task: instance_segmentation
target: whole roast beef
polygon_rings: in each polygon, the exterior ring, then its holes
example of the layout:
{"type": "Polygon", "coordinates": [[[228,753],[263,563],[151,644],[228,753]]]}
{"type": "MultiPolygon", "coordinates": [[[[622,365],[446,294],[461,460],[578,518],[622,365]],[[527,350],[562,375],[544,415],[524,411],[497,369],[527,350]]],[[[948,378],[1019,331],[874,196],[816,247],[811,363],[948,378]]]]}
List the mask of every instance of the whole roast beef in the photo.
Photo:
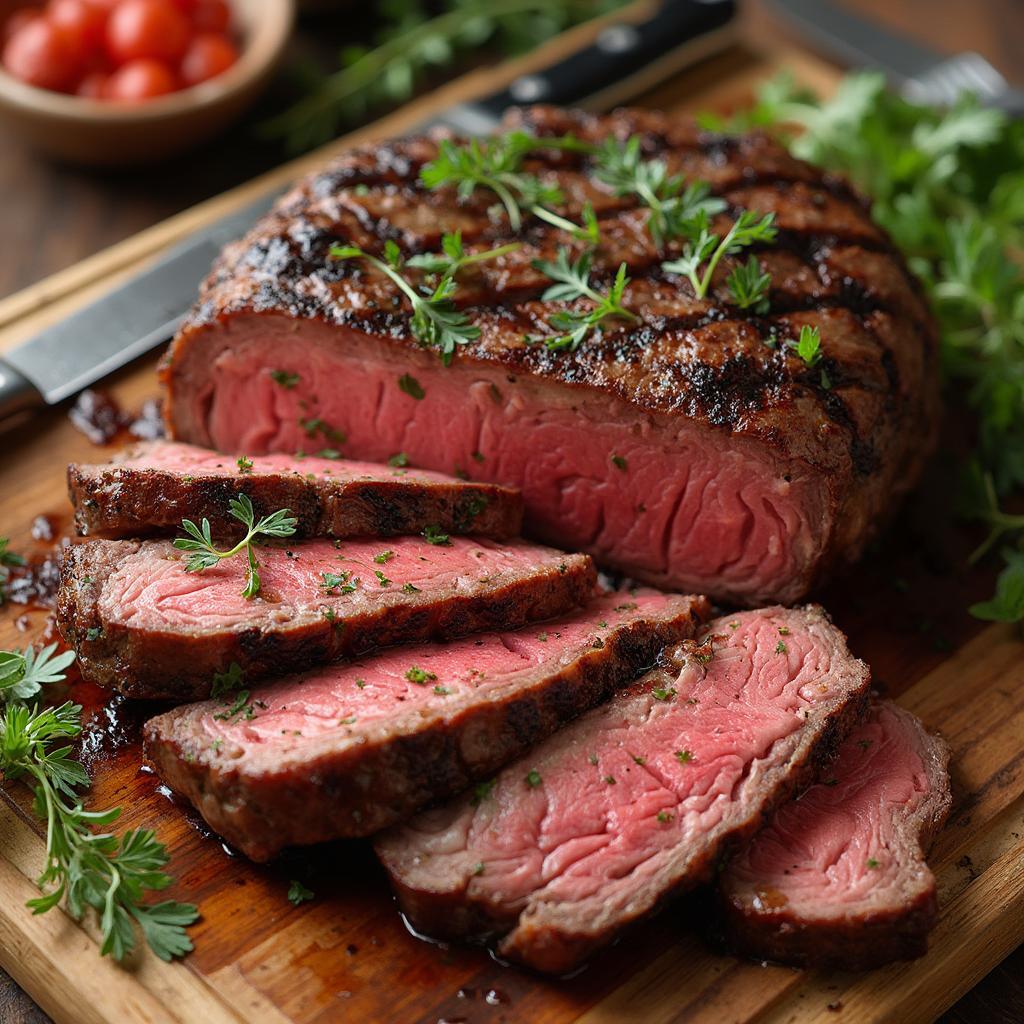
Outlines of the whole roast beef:
{"type": "Polygon", "coordinates": [[[231,557],[202,572],[187,572],[188,555],[165,541],[91,541],[71,547],[64,560],[56,616],[61,633],[76,652],[83,677],[133,697],[186,699],[209,696],[215,675],[237,665],[250,680],[285,673],[363,653],[376,646],[456,637],[487,628],[508,628],[563,613],[592,598],[597,576],[589,556],[567,554],[518,540],[501,542],[456,536],[437,544],[416,536],[384,540],[308,541],[257,548],[262,585],[257,597],[244,598],[247,568],[245,556],[231,557]]]}
{"type": "Polygon", "coordinates": [[[923,856],[949,811],[951,800],[947,767],[949,752],[945,742],[929,733],[914,715],[890,702],[874,704],[867,719],[851,733],[820,780],[795,801],[778,808],[772,820],[728,866],[717,882],[726,937],[734,949],[750,956],[802,966],[865,969],[925,954],[928,932],[937,920],[936,884],[923,856]]]}
{"type": "Polygon", "coordinates": [[[402,646],[353,662],[287,678],[238,694],[232,690],[220,699],[178,707],[150,721],[145,728],[145,753],[165,782],[189,798],[213,828],[254,860],[266,860],[284,846],[373,833],[431,802],[451,796],[492,772],[632,679],[656,659],[664,645],[692,636],[708,613],[705,599],[651,593],[604,594],[581,611],[518,630],[479,634],[444,644],[402,646]]]}
{"type": "Polygon", "coordinates": [[[228,456],[187,444],[159,441],[134,445],[108,464],[69,464],[68,486],[80,535],[116,538],[181,532],[182,518],[207,519],[218,537],[244,534],[243,525],[229,514],[229,501],[241,493],[250,497],[257,518],[286,507],[297,520],[295,536],[383,536],[420,533],[429,526],[444,532],[503,538],[518,534],[522,518],[522,497],[508,487],[468,482],[432,472],[406,469],[402,454],[392,466],[341,460],[333,450],[321,449],[320,456],[228,456]]]}
{"type": "Polygon", "coordinates": [[[673,894],[708,878],[725,846],[757,829],[765,812],[800,785],[862,713],[869,682],[868,668],[849,654],[843,636],[816,606],[792,611],[775,607],[712,621],[702,644],[690,640],[668,650],[664,663],[503,770],[497,778],[441,809],[429,811],[382,835],[376,846],[403,908],[415,927],[429,935],[498,938],[499,954],[544,971],[564,973],[630,923],[651,913],[673,894]]]}
{"type": "Polygon", "coordinates": [[[544,108],[522,114],[519,127],[539,135],[573,134],[587,141],[640,139],[641,153],[689,182],[703,180],[727,205],[711,226],[721,236],[742,209],[776,214],[775,242],[723,258],[705,298],[699,300],[685,278],[660,267],[679,245],[656,252],[642,209],[596,180],[592,158],[551,148],[534,153],[525,166],[565,194],[561,214],[579,221],[588,201],[601,222],[591,284],[604,291],[623,260],[631,278],[622,302],[640,318],[636,323],[608,321],[573,351],[549,351],[535,339],[548,333],[551,313],[592,309],[590,301],[543,300],[551,281],[532,264],[567,246],[578,256],[586,243],[528,214],[515,232],[487,188],[460,199],[453,187],[427,190],[418,171],[438,153],[437,141],[418,137],[353,151],[300,183],[243,240],[225,250],[170,350],[163,368],[170,434],[179,440],[251,455],[309,449],[309,419],[344,438],[344,455],[381,462],[404,451],[412,465],[515,486],[524,492],[527,533],[543,541],[592,553],[602,564],[649,583],[748,604],[801,598],[834,564],[854,560],[917,476],[937,424],[936,330],[907,265],[847,185],[796,159],[765,135],[730,137],[702,131],[691,121],[633,109],[601,117],[544,108]],[[379,254],[388,239],[405,254],[439,251],[441,233],[455,230],[471,253],[518,240],[516,251],[460,272],[456,300],[481,333],[446,365],[410,333],[411,309],[394,284],[359,260],[332,260],[328,250],[341,241],[379,254]],[[738,308],[726,286],[727,276],[754,251],[771,279],[768,307],[738,308]],[[796,345],[802,327],[820,328],[820,350],[796,345]]]}

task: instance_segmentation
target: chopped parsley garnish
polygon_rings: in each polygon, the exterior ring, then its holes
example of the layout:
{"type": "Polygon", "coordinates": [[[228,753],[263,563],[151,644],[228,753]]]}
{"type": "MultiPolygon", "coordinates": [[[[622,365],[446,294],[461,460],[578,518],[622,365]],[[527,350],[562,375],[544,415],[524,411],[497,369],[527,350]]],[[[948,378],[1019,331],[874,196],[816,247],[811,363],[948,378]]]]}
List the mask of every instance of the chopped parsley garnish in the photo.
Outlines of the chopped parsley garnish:
{"type": "Polygon", "coordinates": [[[595,754],[589,754],[588,760],[590,764],[596,766],[599,762],[598,756],[595,754]]]}
{"type": "Polygon", "coordinates": [[[652,690],[652,694],[658,701],[670,701],[676,694],[676,690],[673,688],[669,689],[663,688],[657,688],[652,690]]]}
{"type": "Polygon", "coordinates": [[[450,694],[451,690],[441,685],[434,685],[433,690],[434,694],[441,696],[446,696],[450,694]]]}
{"type": "Polygon", "coordinates": [[[683,764],[688,763],[694,760],[694,756],[691,751],[687,749],[683,749],[675,752],[675,756],[678,761],[683,764]]]}
{"type": "Polygon", "coordinates": [[[245,672],[238,663],[233,661],[226,671],[215,673],[212,679],[210,697],[217,698],[236,690],[241,686],[244,680],[245,672]]]}
{"type": "Polygon", "coordinates": [[[528,787],[535,788],[541,785],[542,779],[540,774],[536,769],[532,769],[526,774],[525,781],[528,787]]]}
{"type": "Polygon", "coordinates": [[[398,380],[399,389],[406,394],[417,400],[422,400],[425,396],[424,390],[416,378],[407,373],[401,376],[398,380]]]}
{"type": "Polygon", "coordinates": [[[395,556],[395,552],[389,549],[378,553],[373,556],[373,561],[378,564],[385,564],[392,560],[395,556]]]}
{"type": "Polygon", "coordinates": [[[243,455],[238,457],[237,462],[237,466],[240,474],[245,475],[251,474],[253,469],[254,464],[252,460],[243,455]]]}
{"type": "Polygon", "coordinates": [[[473,460],[481,463],[485,461],[485,456],[479,451],[475,451],[471,453],[471,457],[473,460]]]}
{"type": "Polygon", "coordinates": [[[247,720],[251,720],[254,716],[254,710],[253,705],[249,703],[250,691],[245,689],[238,692],[233,703],[225,710],[212,716],[217,720],[230,722],[238,716],[243,715],[247,720]]]}
{"type": "Polygon", "coordinates": [[[496,785],[497,780],[493,779],[488,781],[482,782],[476,785],[473,792],[472,803],[478,805],[490,797],[496,785]]]}
{"type": "Polygon", "coordinates": [[[287,898],[293,906],[297,906],[306,901],[310,901],[315,898],[315,894],[298,880],[291,880],[287,896],[287,898]]]}
{"type": "Polygon", "coordinates": [[[388,458],[388,465],[394,468],[404,468],[408,466],[409,462],[409,456],[404,452],[400,452],[393,455],[388,458]]]}
{"type": "Polygon", "coordinates": [[[424,530],[422,535],[430,545],[445,546],[450,545],[450,539],[449,534],[443,532],[437,525],[428,525],[424,530]]]}
{"type": "Polygon", "coordinates": [[[271,378],[279,385],[284,388],[289,390],[293,389],[300,379],[300,374],[281,370],[276,370],[271,373],[271,378]]]}
{"type": "Polygon", "coordinates": [[[657,817],[657,821],[662,824],[670,823],[674,819],[674,815],[663,810],[658,812],[657,817]]]}
{"type": "Polygon", "coordinates": [[[788,649],[786,643],[780,639],[777,644],[775,648],[775,654],[784,654],[788,652],[788,649]]]}
{"type": "Polygon", "coordinates": [[[322,572],[321,577],[320,588],[326,593],[351,593],[355,591],[359,580],[350,580],[351,572],[334,573],[330,572],[322,572]]]}
{"type": "Polygon", "coordinates": [[[408,681],[412,682],[418,685],[425,685],[429,682],[437,680],[436,674],[422,669],[414,665],[406,672],[405,677],[408,681]]]}
{"type": "Polygon", "coordinates": [[[316,453],[317,457],[329,460],[338,460],[342,457],[342,453],[338,449],[330,448],[325,448],[320,450],[316,453]]]}
{"type": "Polygon", "coordinates": [[[614,776],[610,775],[606,775],[603,780],[607,784],[612,785],[616,784],[616,780],[614,776]]]}
{"type": "Polygon", "coordinates": [[[482,862],[477,862],[474,866],[472,872],[472,876],[480,876],[484,874],[485,870],[485,864],[482,862]]]}
{"type": "Polygon", "coordinates": [[[102,637],[103,631],[102,627],[88,627],[86,630],[86,641],[95,641],[102,637]]]}
{"type": "Polygon", "coordinates": [[[869,858],[866,863],[866,866],[870,869],[877,869],[879,866],[879,861],[874,858],[869,858]]]}
{"type": "Polygon", "coordinates": [[[381,570],[374,570],[374,574],[376,577],[380,586],[385,587],[389,586],[392,582],[381,570]]]}
{"type": "Polygon", "coordinates": [[[355,680],[355,684],[357,688],[363,689],[366,685],[366,681],[360,678],[355,680]]]}
{"type": "Polygon", "coordinates": [[[420,589],[410,582],[407,582],[402,585],[402,591],[405,593],[416,593],[420,592],[420,589]]]}
{"type": "Polygon", "coordinates": [[[628,467],[627,460],[622,456],[614,453],[611,457],[611,461],[615,467],[621,471],[626,471],[628,467]]]}
{"type": "Polygon", "coordinates": [[[247,583],[241,594],[249,600],[259,593],[261,585],[259,566],[255,553],[255,546],[263,538],[283,538],[294,534],[298,520],[290,515],[290,510],[282,509],[261,518],[257,522],[251,500],[243,493],[229,501],[229,514],[247,527],[246,536],[233,547],[227,550],[218,550],[213,543],[209,521],[204,518],[200,529],[191,520],[183,519],[182,526],[190,537],[174,539],[174,548],[191,552],[191,556],[186,566],[186,572],[200,572],[244,551],[248,561],[247,583]]]}
{"type": "Polygon", "coordinates": [[[646,765],[646,758],[642,756],[637,755],[633,755],[633,759],[636,764],[642,766],[646,765]]]}

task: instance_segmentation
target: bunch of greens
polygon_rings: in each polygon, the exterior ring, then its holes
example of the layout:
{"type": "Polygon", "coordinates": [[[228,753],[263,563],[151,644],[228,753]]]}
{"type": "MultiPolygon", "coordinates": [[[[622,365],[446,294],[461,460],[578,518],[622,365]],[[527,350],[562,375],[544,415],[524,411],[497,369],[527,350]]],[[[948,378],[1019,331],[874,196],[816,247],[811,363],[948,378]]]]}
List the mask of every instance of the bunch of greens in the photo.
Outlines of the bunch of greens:
{"type": "MultiPolygon", "coordinates": [[[[730,128],[783,125],[798,130],[789,137],[792,151],[797,155],[848,175],[873,201],[875,216],[891,234],[924,284],[941,326],[944,365],[950,382],[960,389],[978,417],[978,437],[963,500],[967,514],[988,526],[989,536],[974,557],[999,546],[1005,563],[994,597],[970,609],[979,618],[1003,621],[1024,621],[1024,516],[1005,513],[999,502],[1024,486],[1024,124],[967,96],[946,112],[909,103],[888,90],[879,74],[865,73],[848,76],[830,101],[821,102],[783,78],[764,87],[754,108],[729,123],[730,128]]],[[[722,127],[717,119],[707,118],[707,127],[722,127]]]]}
{"type": "Polygon", "coordinates": [[[284,139],[290,151],[299,152],[333,138],[341,126],[361,123],[375,110],[410,100],[430,69],[448,67],[457,59],[487,46],[509,55],[529,51],[567,27],[622,7],[627,0],[446,0],[439,13],[435,4],[420,0],[386,0],[378,5],[383,21],[372,46],[349,46],[340,53],[341,68],[329,75],[307,70],[305,85],[308,95],[264,126],[268,135],[284,139]]]}
{"type": "Polygon", "coordinates": [[[56,707],[40,707],[36,701],[43,686],[62,681],[75,655],[71,652],[56,654],[55,643],[40,651],[0,652],[0,772],[6,780],[23,779],[34,787],[34,810],[46,823],[46,865],[37,882],[44,893],[27,904],[36,914],[48,911],[65,899],[67,910],[77,921],[90,906],[99,917],[102,935],[101,954],[123,959],[135,948],[137,923],[154,954],[165,960],[186,954],[193,946],[184,929],[199,916],[193,905],[167,901],[155,905],[142,902],[147,891],[165,889],[173,880],[162,871],[168,860],[166,849],[148,829],[131,830],[120,837],[92,829],[108,827],[120,814],[120,808],[86,812],[77,791],[90,783],[84,767],[71,757],[71,741],[81,733],[81,707],[69,702],[56,707]]]}

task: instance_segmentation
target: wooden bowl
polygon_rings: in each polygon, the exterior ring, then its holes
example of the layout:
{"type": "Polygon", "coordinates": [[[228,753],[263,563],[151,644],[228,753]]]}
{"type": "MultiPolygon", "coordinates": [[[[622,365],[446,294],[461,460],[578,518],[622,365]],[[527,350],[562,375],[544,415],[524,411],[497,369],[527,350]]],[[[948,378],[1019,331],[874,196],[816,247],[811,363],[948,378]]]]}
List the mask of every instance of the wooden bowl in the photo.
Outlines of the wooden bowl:
{"type": "MultiPolygon", "coordinates": [[[[241,41],[241,57],[227,72],[197,86],[137,104],[130,105],[87,99],[32,87],[0,70],[0,120],[7,131],[17,134],[48,155],[77,164],[100,166],[128,165],[154,161],[185,150],[215,136],[255,101],[280,59],[291,32],[295,14],[295,0],[231,0],[235,30],[241,41]]],[[[25,5],[0,3],[0,14],[7,15],[11,8],[25,5]]]]}

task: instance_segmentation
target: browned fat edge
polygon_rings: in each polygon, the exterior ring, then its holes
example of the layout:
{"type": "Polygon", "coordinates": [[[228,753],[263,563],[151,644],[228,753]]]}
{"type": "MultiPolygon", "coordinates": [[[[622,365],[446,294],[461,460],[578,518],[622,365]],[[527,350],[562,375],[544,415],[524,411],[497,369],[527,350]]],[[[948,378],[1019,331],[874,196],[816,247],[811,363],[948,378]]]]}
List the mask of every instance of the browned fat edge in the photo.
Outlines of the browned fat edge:
{"type": "Polygon", "coordinates": [[[505,539],[518,535],[522,524],[522,498],[515,489],[485,483],[419,482],[403,479],[390,480],[312,481],[295,474],[182,478],[181,474],[152,469],[71,464],[68,468],[68,485],[79,535],[111,538],[164,535],[180,532],[182,519],[209,519],[215,535],[235,539],[245,534],[240,522],[229,514],[229,502],[242,493],[251,499],[257,518],[286,507],[297,519],[296,538],[410,535],[432,526],[450,533],[505,539]]]}

